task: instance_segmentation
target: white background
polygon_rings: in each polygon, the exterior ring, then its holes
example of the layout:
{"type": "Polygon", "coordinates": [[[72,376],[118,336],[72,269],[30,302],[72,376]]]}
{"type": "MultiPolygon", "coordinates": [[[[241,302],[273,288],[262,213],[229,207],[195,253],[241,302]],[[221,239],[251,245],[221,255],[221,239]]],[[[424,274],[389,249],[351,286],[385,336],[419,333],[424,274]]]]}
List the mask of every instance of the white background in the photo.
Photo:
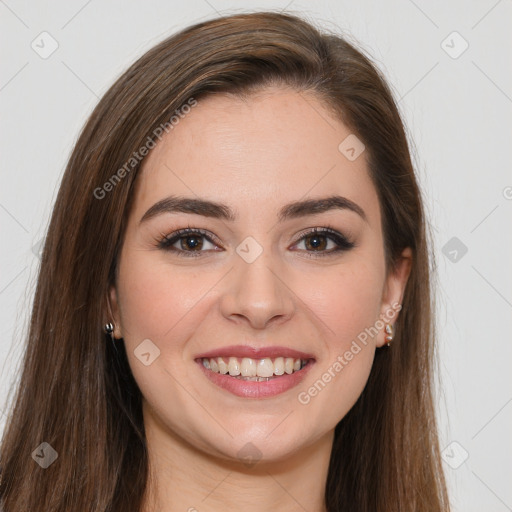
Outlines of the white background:
{"type": "Polygon", "coordinates": [[[5,422],[5,397],[16,375],[38,265],[37,244],[43,237],[61,176],[78,132],[100,97],[127,66],[156,43],[184,26],[225,14],[253,10],[285,8],[338,31],[367,50],[390,81],[406,123],[435,238],[439,288],[440,376],[444,387],[438,401],[446,471],[454,512],[503,512],[512,510],[512,385],[510,380],[512,311],[512,180],[511,163],[512,87],[511,0],[443,1],[400,0],[383,2],[359,1],[266,1],[192,0],[185,3],[162,0],[148,2],[87,0],[55,1],[49,6],[26,0],[0,0],[1,73],[0,80],[1,157],[0,218],[1,225],[0,281],[0,432],[5,422]],[[30,47],[45,30],[58,42],[58,49],[45,60],[30,47]],[[460,250],[444,246],[453,236],[468,249],[462,257],[460,250]],[[464,40],[470,45],[458,58],[453,58],[464,48],[464,40]]]}

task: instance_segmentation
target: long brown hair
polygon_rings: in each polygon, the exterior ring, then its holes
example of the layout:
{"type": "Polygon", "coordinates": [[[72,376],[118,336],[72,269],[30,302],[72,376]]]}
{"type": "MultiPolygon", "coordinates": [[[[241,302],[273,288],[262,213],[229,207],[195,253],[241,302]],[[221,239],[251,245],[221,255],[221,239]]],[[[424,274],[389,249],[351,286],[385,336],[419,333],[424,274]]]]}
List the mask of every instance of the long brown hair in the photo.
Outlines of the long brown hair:
{"type": "Polygon", "coordinates": [[[312,93],[364,142],[369,160],[369,170],[380,201],[387,268],[390,272],[403,247],[412,247],[413,262],[392,347],[377,351],[368,383],[358,401],[336,427],[325,495],[328,511],[381,512],[443,512],[449,509],[439,450],[433,396],[434,329],[427,228],[420,191],[414,173],[402,120],[388,85],[369,58],[339,35],[321,30],[291,14],[266,12],[228,16],[194,25],[161,42],[136,61],[104,95],[87,122],[72,153],[59,189],[43,251],[21,375],[2,441],[0,464],[0,493],[6,512],[31,511],[51,512],[140,510],[149,473],[139,388],[132,376],[122,342],[117,352],[102,327],[108,320],[108,289],[115,281],[117,262],[140,163],[125,165],[149,140],[156,140],[155,132],[188,102],[217,93],[247,94],[270,85],[284,85],[312,93]],[[58,460],[44,470],[30,456],[45,441],[58,453],[58,460]]]}

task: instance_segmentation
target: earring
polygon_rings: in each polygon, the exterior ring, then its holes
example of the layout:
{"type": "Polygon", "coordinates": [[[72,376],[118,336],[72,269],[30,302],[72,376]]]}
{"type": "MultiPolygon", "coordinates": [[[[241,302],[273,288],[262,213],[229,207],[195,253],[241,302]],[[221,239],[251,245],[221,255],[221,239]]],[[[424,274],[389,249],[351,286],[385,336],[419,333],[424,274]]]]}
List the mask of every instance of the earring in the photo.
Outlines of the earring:
{"type": "Polygon", "coordinates": [[[113,336],[114,328],[115,328],[113,323],[109,322],[110,323],[105,324],[103,329],[106,334],[110,335],[113,341],[114,341],[114,334],[113,336]]]}
{"type": "Polygon", "coordinates": [[[116,339],[114,336],[114,332],[115,326],[112,322],[108,322],[110,323],[105,324],[103,328],[104,332],[110,336],[111,338],[112,344],[116,353],[119,354],[118,345],[117,347],[116,339]]]}
{"type": "Polygon", "coordinates": [[[394,336],[394,326],[391,324],[386,324],[385,327],[386,336],[385,337],[386,344],[389,348],[390,345],[390,342],[393,340],[394,336]]]}

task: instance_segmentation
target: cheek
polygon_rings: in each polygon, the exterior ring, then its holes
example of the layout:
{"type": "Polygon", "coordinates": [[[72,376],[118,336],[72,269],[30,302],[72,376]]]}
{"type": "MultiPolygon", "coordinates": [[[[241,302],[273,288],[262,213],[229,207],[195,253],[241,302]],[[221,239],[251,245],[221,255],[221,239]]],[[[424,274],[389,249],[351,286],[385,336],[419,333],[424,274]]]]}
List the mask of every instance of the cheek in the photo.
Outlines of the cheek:
{"type": "Polygon", "coordinates": [[[373,263],[369,264],[365,264],[360,260],[357,265],[347,265],[321,279],[309,279],[303,282],[301,296],[315,317],[319,318],[323,333],[322,340],[322,358],[317,363],[314,375],[298,392],[298,401],[308,412],[308,417],[314,421],[321,417],[323,425],[334,426],[347,413],[357,400],[365,386],[372,367],[375,351],[373,338],[377,332],[374,327],[379,317],[383,274],[385,268],[373,263]],[[313,289],[313,280],[316,285],[313,289]]]}
{"type": "Polygon", "coordinates": [[[324,272],[315,276],[305,274],[306,278],[297,283],[299,290],[298,294],[319,322],[324,333],[325,349],[329,352],[342,350],[362,332],[375,325],[380,313],[383,276],[383,270],[377,265],[368,265],[361,261],[356,265],[347,265],[330,272],[324,272]]]}
{"type": "MultiPolygon", "coordinates": [[[[215,279],[209,277],[207,273],[200,275],[184,268],[171,271],[170,265],[165,262],[165,258],[156,258],[145,251],[132,251],[129,257],[120,262],[119,296],[121,320],[125,342],[132,346],[147,338],[154,340],[158,344],[162,344],[168,337],[179,340],[186,336],[187,325],[200,307],[201,300],[215,283],[215,279]],[[181,336],[175,336],[179,330],[181,336]]],[[[174,343],[172,348],[179,348],[174,343]]]]}
{"type": "Polygon", "coordinates": [[[163,390],[172,395],[172,406],[184,413],[193,407],[189,395],[175,391],[181,388],[179,382],[183,376],[183,365],[190,351],[187,347],[197,331],[200,321],[208,312],[208,293],[218,279],[207,273],[197,272],[185,267],[173,269],[164,257],[155,257],[155,253],[133,249],[120,263],[118,288],[119,294],[120,317],[128,361],[134,377],[144,397],[154,407],[159,407],[163,415],[169,404],[169,396],[162,394],[163,390]],[[139,355],[146,352],[150,352],[150,362],[146,366],[139,355]],[[141,346],[149,347],[142,351],[141,346]]]}

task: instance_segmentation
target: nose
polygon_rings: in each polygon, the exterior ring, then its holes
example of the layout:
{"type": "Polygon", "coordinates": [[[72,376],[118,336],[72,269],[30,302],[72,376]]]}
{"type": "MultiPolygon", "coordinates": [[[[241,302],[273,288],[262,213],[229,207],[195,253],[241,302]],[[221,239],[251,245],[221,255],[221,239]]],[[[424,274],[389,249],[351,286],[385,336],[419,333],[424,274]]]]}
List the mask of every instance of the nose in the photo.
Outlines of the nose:
{"type": "Polygon", "coordinates": [[[264,251],[254,262],[248,263],[240,258],[235,264],[235,268],[229,273],[228,284],[221,298],[221,310],[223,315],[230,320],[241,324],[245,323],[255,329],[265,329],[272,323],[280,324],[290,319],[293,315],[295,308],[294,295],[282,272],[279,272],[279,267],[271,264],[264,251]]]}

